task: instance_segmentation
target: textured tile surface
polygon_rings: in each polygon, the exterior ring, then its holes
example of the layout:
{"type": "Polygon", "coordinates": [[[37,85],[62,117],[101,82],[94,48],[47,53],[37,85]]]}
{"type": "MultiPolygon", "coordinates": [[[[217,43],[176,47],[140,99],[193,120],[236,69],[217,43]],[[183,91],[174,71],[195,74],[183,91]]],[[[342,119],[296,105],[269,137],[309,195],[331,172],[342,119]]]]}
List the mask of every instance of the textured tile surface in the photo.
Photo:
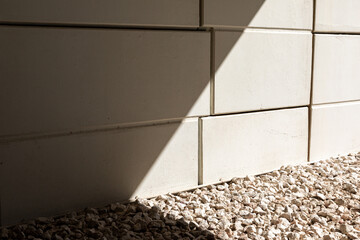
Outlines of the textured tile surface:
{"type": "Polygon", "coordinates": [[[199,4],[198,0],[112,0],[75,0],[55,0],[51,1],[45,0],[32,0],[31,2],[26,0],[0,0],[0,22],[15,22],[38,23],[75,24],[117,25],[140,26],[160,26],[199,27],[199,4]]]}
{"type": "Polygon", "coordinates": [[[335,155],[347,154],[354,151],[358,152],[360,149],[360,102],[351,102],[349,103],[343,103],[314,106],[312,110],[311,140],[310,153],[310,160],[313,161],[323,160],[335,155]]]}
{"type": "Polygon", "coordinates": [[[356,0],[316,0],[316,12],[315,29],[316,31],[335,32],[355,32],[360,33],[360,1],[356,0]]]}
{"type": "Polygon", "coordinates": [[[203,118],[203,164],[204,168],[203,175],[205,184],[215,183],[221,179],[228,180],[234,177],[242,177],[246,175],[258,174],[270,171],[285,165],[303,163],[307,161],[308,112],[307,108],[292,109],[243,114],[203,118]]]}
{"type": "Polygon", "coordinates": [[[215,113],[222,113],[235,112],[293,106],[299,106],[308,104],[310,97],[311,65],[311,34],[305,32],[247,30],[243,32],[224,32],[220,31],[215,33],[215,113]]]}
{"type": "Polygon", "coordinates": [[[343,101],[356,100],[360,100],[360,67],[360,36],[348,35],[315,35],[315,42],[314,72],[313,89],[313,101],[315,104],[320,103],[325,103],[343,101]]]}
{"type": "Polygon", "coordinates": [[[208,85],[210,77],[210,34],[206,32],[121,30],[93,29],[0,27],[0,68],[1,72],[0,111],[7,118],[0,118],[0,135],[31,133],[41,133],[49,131],[63,131],[103,125],[164,119],[209,114],[210,108],[210,93],[208,85]]]}
{"type": "Polygon", "coordinates": [[[210,27],[257,27],[280,28],[307,29],[312,29],[313,0],[231,0],[204,0],[204,25],[210,27]]]}
{"type": "Polygon", "coordinates": [[[55,215],[69,210],[93,206],[100,206],[113,201],[124,200],[136,196],[147,197],[196,186],[198,182],[198,119],[189,119],[181,124],[177,123],[97,133],[50,138],[4,144],[0,144],[0,168],[1,174],[0,179],[2,218],[4,224],[10,224],[18,221],[22,218],[55,215]]]}

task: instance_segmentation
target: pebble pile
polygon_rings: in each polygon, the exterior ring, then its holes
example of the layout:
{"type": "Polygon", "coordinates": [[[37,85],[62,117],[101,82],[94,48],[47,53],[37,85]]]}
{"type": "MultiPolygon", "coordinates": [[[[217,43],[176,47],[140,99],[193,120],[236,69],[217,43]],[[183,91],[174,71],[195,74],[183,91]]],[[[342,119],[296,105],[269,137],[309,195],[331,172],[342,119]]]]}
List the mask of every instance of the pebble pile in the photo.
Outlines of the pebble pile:
{"type": "Polygon", "coordinates": [[[221,184],[202,187],[195,190],[172,194],[162,195],[152,199],[139,199],[132,203],[125,204],[115,203],[103,208],[89,208],[82,211],[70,213],[64,216],[49,218],[41,218],[18,225],[0,229],[0,239],[45,239],[52,240],[87,239],[100,239],[104,240],[121,239],[287,239],[291,240],[302,239],[318,239],[331,240],[360,239],[360,153],[305,165],[283,167],[279,170],[257,176],[250,176],[243,178],[236,178],[229,182],[221,184]]]}

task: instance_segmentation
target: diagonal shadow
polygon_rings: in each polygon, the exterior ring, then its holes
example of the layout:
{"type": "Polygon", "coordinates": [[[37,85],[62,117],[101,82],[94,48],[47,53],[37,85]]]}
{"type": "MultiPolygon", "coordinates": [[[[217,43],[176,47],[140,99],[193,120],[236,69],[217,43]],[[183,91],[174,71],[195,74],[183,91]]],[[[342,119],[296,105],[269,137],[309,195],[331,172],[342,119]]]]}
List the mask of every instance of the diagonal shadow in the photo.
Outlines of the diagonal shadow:
{"type": "MultiPolygon", "coordinates": [[[[188,116],[196,104],[210,88],[210,72],[203,79],[183,78],[178,82],[175,75],[187,76],[187,71],[195,71],[205,63],[196,64],[190,69],[169,65],[174,74],[170,76],[159,63],[154,69],[149,63],[153,60],[149,56],[157,55],[161,59],[170,60],[167,48],[155,53],[151,48],[144,48],[144,55],[138,58],[124,61],[119,53],[128,49],[126,45],[114,50],[106,46],[114,46],[118,40],[101,34],[116,33],[116,29],[75,29],[44,27],[10,27],[0,26],[0,51],[4,53],[0,59],[0,69],[3,76],[0,98],[0,109],[7,117],[0,119],[3,139],[14,139],[0,142],[0,201],[1,205],[0,222],[4,225],[16,223],[22,218],[27,219],[58,214],[70,209],[80,209],[85,206],[100,206],[110,202],[126,200],[138,195],[145,197],[167,192],[165,174],[170,178],[173,172],[181,171],[180,168],[169,171],[158,163],[165,161],[174,164],[182,158],[189,158],[185,165],[190,163],[197,167],[198,159],[191,156],[181,155],[176,161],[169,158],[173,149],[178,147],[176,140],[186,124],[175,120],[154,126],[147,121],[173,116],[179,119],[188,116]],[[83,119],[87,116],[99,116],[97,120],[102,121],[109,125],[109,130],[68,133],[63,136],[62,131],[67,131],[71,126],[61,129],[68,119],[83,119]],[[22,130],[15,134],[8,132],[8,126],[15,126],[21,129],[46,126],[50,121],[61,127],[59,133],[36,137],[37,131],[28,131],[29,138],[18,138],[24,135],[22,130]],[[99,36],[95,42],[85,41],[78,45],[70,43],[81,37],[76,35],[76,31],[93,33],[99,36]],[[115,126],[125,116],[130,116],[125,122],[145,122],[143,127],[119,129],[115,126]],[[111,111],[101,111],[110,103],[120,104],[127,101],[133,99],[114,115],[109,115],[111,111]],[[120,73],[124,71],[131,73],[124,78],[106,74],[110,72],[120,73]],[[164,183],[164,188],[154,190],[148,189],[155,182],[164,183]],[[128,92],[123,95],[115,94],[125,86],[130,86],[128,92]],[[147,110],[155,115],[136,116],[138,112],[147,110]],[[55,35],[59,32],[70,30],[72,34],[55,35]],[[42,31],[47,32],[44,38],[35,37],[42,31]],[[100,92],[105,92],[109,97],[103,100],[100,92]],[[154,101],[149,98],[155,94],[161,96],[154,101]],[[90,76],[85,73],[90,68],[95,74],[90,76]],[[162,79],[158,85],[152,83],[153,79],[162,79]],[[98,47],[97,56],[89,54],[98,47]],[[140,72],[145,72],[148,78],[141,78],[140,72]],[[72,86],[86,86],[79,90],[72,86]],[[63,50],[66,44],[73,47],[63,50]],[[137,66],[128,71],[127,66],[137,66]],[[104,83],[103,87],[99,89],[99,82],[104,83]],[[33,122],[40,117],[43,121],[33,122]],[[128,85],[133,80],[136,84],[128,85]]],[[[241,36],[236,37],[223,44],[223,48],[216,57],[218,63],[213,70],[213,75],[241,36]]],[[[242,16],[242,21],[249,24],[265,0],[259,0],[242,16]]],[[[92,126],[97,123],[86,119],[83,126],[92,126]]],[[[189,139],[188,147],[195,146],[189,139]]],[[[193,53],[186,53],[184,57],[189,57],[193,53]]],[[[197,172],[193,183],[197,183],[197,172]]],[[[180,181],[178,188],[184,188],[180,181]]]]}

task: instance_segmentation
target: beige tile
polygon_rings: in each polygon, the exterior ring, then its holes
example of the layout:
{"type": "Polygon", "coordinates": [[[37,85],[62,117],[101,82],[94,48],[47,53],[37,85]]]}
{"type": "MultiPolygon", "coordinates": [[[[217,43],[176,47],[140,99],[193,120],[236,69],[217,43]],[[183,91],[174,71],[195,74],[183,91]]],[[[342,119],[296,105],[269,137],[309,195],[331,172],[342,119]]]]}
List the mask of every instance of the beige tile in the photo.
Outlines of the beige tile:
{"type": "Polygon", "coordinates": [[[348,103],[329,104],[318,106],[314,106],[312,110],[311,140],[310,153],[310,160],[313,161],[323,160],[331,157],[335,157],[340,154],[341,155],[347,154],[351,152],[360,152],[360,102],[350,102],[348,103]]]}
{"type": "Polygon", "coordinates": [[[356,0],[316,0],[316,11],[315,30],[321,32],[360,32],[360,1],[356,0]]]}
{"type": "Polygon", "coordinates": [[[208,84],[210,77],[210,34],[205,32],[175,31],[111,30],[105,29],[10,27],[0,27],[0,39],[0,67],[2,76],[0,92],[0,111],[5,118],[0,118],[0,136],[29,133],[42,133],[50,131],[65,131],[103,125],[116,124],[203,115],[210,114],[210,93],[208,84]]]}
{"type": "Polygon", "coordinates": [[[234,177],[243,177],[247,175],[259,174],[279,168],[283,165],[301,164],[307,161],[308,113],[308,108],[298,108],[294,109],[271,111],[233,115],[212,117],[203,118],[203,172],[204,184],[216,183],[220,180],[229,180],[234,177]]]}
{"type": "Polygon", "coordinates": [[[147,26],[166,26],[189,27],[199,27],[199,4],[198,0],[107,0],[75,0],[55,0],[51,1],[45,0],[32,0],[31,2],[26,0],[0,0],[0,22],[48,23],[65,24],[84,24],[107,25],[147,26]]]}
{"type": "Polygon", "coordinates": [[[92,206],[101,206],[113,201],[124,200],[137,196],[147,197],[174,191],[178,191],[197,186],[198,180],[198,119],[188,119],[181,124],[177,123],[104,132],[31,140],[0,145],[1,177],[0,186],[2,190],[1,201],[3,225],[17,222],[22,218],[29,218],[59,214],[72,209],[77,209],[92,206]]]}
{"type": "Polygon", "coordinates": [[[312,29],[313,0],[232,0],[204,0],[204,26],[211,27],[256,27],[279,28],[304,29],[312,29]]]}
{"type": "Polygon", "coordinates": [[[324,34],[315,36],[314,70],[313,91],[313,101],[315,104],[320,103],[339,102],[339,101],[360,100],[360,80],[360,36],[348,35],[333,35],[324,34]]]}
{"type": "Polygon", "coordinates": [[[305,105],[309,103],[310,95],[311,69],[311,46],[312,42],[310,33],[306,32],[247,30],[243,32],[226,32],[220,31],[215,33],[215,113],[225,113],[274,108],[305,105]]]}

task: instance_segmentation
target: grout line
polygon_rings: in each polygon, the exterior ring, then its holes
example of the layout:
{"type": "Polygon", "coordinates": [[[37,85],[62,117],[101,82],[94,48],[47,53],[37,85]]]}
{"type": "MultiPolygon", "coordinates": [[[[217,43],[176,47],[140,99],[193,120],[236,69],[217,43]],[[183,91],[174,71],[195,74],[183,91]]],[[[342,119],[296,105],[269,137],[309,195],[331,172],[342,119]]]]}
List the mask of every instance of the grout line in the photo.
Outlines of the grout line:
{"type": "Polygon", "coordinates": [[[136,128],[140,128],[144,127],[165,125],[169,124],[178,123],[196,118],[195,115],[194,117],[169,119],[153,121],[143,122],[128,123],[122,124],[116,124],[101,126],[90,127],[78,130],[73,130],[63,131],[44,133],[35,133],[14,135],[8,136],[4,136],[0,137],[0,144],[6,143],[17,142],[40,139],[49,138],[68,136],[76,135],[89,134],[93,133],[114,131],[125,130],[136,128]]]}
{"type": "Polygon", "coordinates": [[[312,58],[311,71],[311,75],[310,82],[311,80],[310,87],[310,98],[308,110],[308,155],[307,153],[308,163],[310,160],[311,140],[312,126],[312,114],[313,98],[313,94],[314,76],[314,64],[315,46],[315,36],[313,33],[312,38],[312,58]]]}
{"type": "Polygon", "coordinates": [[[252,110],[246,111],[236,112],[224,113],[216,114],[209,116],[204,116],[207,117],[211,117],[226,116],[237,115],[241,114],[258,113],[273,111],[282,110],[287,110],[300,108],[309,107],[309,105],[301,105],[297,106],[290,106],[286,107],[272,108],[256,110],[252,110]]]}
{"type": "Polygon", "coordinates": [[[314,104],[313,102],[312,106],[318,106],[331,105],[338,104],[353,103],[360,103],[360,99],[356,99],[354,100],[350,100],[338,101],[332,102],[318,103],[314,104]]]}
{"type": "Polygon", "coordinates": [[[280,30],[295,32],[310,32],[313,30],[309,29],[304,29],[286,28],[268,27],[258,27],[240,26],[229,27],[223,26],[211,26],[211,28],[213,28],[218,31],[242,31],[247,29],[254,30],[273,30],[277,31],[280,30]]]}
{"type": "MultiPolygon", "coordinates": [[[[98,29],[131,30],[147,30],[170,31],[209,31],[212,29],[219,31],[234,31],[255,30],[270,30],[277,31],[282,30],[285,32],[311,32],[311,29],[303,29],[281,28],[259,27],[238,27],[234,28],[228,27],[210,27],[204,26],[203,20],[204,21],[203,5],[201,3],[205,0],[200,0],[200,13],[199,22],[200,26],[151,26],[141,25],[143,26],[135,25],[122,25],[100,24],[82,24],[60,23],[38,23],[4,22],[0,22],[0,26],[15,27],[27,27],[50,28],[67,28],[98,29]]],[[[353,34],[351,33],[338,33],[341,34],[353,34]]],[[[327,34],[324,31],[323,34],[327,34]]]]}
{"type": "MultiPolygon", "coordinates": [[[[310,162],[311,143],[312,129],[312,116],[313,96],[314,77],[315,51],[315,35],[316,34],[312,33],[312,54],[311,59],[312,57],[311,64],[311,70],[310,89],[310,97],[308,111],[308,148],[307,161],[310,162]]],[[[313,31],[315,30],[316,18],[316,0],[314,0],[313,4],[313,31]]]]}
{"type": "Polygon", "coordinates": [[[313,31],[314,34],[321,35],[351,35],[360,36],[360,32],[324,32],[326,31],[322,32],[319,32],[313,31]]]}
{"type": "Polygon", "coordinates": [[[204,24],[204,0],[199,0],[199,25],[201,28],[204,24]]]}
{"type": "Polygon", "coordinates": [[[202,185],[203,183],[203,127],[202,118],[199,118],[198,121],[198,185],[202,185]]]}
{"type": "Polygon", "coordinates": [[[215,109],[215,33],[214,29],[211,29],[211,33],[210,54],[210,115],[214,115],[215,109]]]}
{"type": "Polygon", "coordinates": [[[151,30],[174,31],[206,31],[206,29],[195,26],[177,26],[179,27],[173,26],[174,27],[168,26],[150,26],[142,25],[144,26],[128,25],[122,25],[100,24],[82,24],[60,23],[22,23],[4,22],[0,22],[0,26],[17,27],[28,27],[51,28],[73,28],[96,29],[109,29],[122,30],[120,29],[127,30],[151,30]]]}
{"type": "Polygon", "coordinates": [[[313,33],[317,32],[315,31],[316,21],[316,7],[317,3],[316,0],[313,0],[313,8],[312,23],[312,33],[313,33]]]}
{"type": "Polygon", "coordinates": [[[2,205],[1,202],[2,204],[1,197],[1,188],[0,191],[0,229],[3,225],[2,224],[2,205]]]}

